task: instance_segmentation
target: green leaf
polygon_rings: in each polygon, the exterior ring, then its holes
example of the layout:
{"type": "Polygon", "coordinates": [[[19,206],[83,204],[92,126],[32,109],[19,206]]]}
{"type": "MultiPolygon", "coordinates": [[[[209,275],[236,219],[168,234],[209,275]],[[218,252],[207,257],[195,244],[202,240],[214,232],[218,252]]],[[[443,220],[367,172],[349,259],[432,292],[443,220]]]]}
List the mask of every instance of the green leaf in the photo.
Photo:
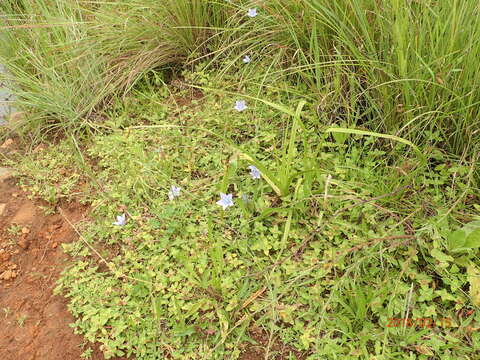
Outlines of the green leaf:
{"type": "Polygon", "coordinates": [[[441,262],[455,261],[454,260],[454,258],[448,255],[447,255],[438,249],[434,249],[431,251],[431,255],[436,259],[441,262]]]}
{"type": "Polygon", "coordinates": [[[463,228],[450,233],[447,238],[448,249],[453,252],[458,252],[480,247],[480,221],[474,221],[464,225],[463,228]]]}
{"type": "Polygon", "coordinates": [[[411,142],[407,140],[394,135],[373,132],[356,129],[336,127],[329,127],[324,132],[336,134],[334,133],[352,134],[366,136],[370,136],[392,140],[393,140],[411,147],[417,152],[421,159],[425,161],[425,157],[418,147],[411,142]]]}
{"type": "Polygon", "coordinates": [[[333,132],[333,137],[336,143],[340,144],[344,144],[348,137],[348,134],[337,132],[333,132]]]}
{"type": "Polygon", "coordinates": [[[456,264],[463,267],[467,267],[469,265],[470,261],[470,259],[468,255],[466,255],[459,257],[455,258],[455,264],[456,264]]]}
{"type": "Polygon", "coordinates": [[[443,302],[448,301],[455,301],[456,299],[456,297],[448,292],[446,289],[443,289],[435,291],[435,295],[440,296],[443,302]]]}
{"type": "Polygon", "coordinates": [[[466,231],[467,235],[471,232],[475,230],[480,229],[480,221],[472,221],[472,222],[465,224],[466,225],[462,228],[466,231]]]}
{"type": "Polygon", "coordinates": [[[195,328],[192,324],[192,326],[182,325],[184,324],[180,324],[171,329],[173,330],[173,334],[174,336],[183,337],[189,336],[195,333],[195,328]]]}
{"type": "Polygon", "coordinates": [[[457,230],[455,231],[450,233],[447,238],[448,246],[449,250],[452,251],[457,251],[462,248],[464,247],[466,239],[466,235],[465,231],[461,230],[457,230]]]}
{"type": "Polygon", "coordinates": [[[473,231],[466,237],[464,247],[467,248],[476,248],[480,247],[480,228],[477,229],[473,231]]]}

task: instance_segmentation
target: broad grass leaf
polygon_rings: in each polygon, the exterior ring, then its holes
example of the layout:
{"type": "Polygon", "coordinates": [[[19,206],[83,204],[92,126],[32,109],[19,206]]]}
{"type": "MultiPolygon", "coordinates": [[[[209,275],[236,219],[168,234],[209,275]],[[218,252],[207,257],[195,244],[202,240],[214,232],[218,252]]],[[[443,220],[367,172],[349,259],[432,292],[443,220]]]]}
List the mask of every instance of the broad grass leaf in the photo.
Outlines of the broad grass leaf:
{"type": "Polygon", "coordinates": [[[193,335],[195,332],[196,331],[194,326],[189,326],[182,324],[180,324],[178,325],[172,329],[173,331],[173,335],[179,337],[187,337],[193,335]]]}
{"type": "Polygon", "coordinates": [[[356,129],[336,127],[330,127],[324,130],[327,133],[334,133],[351,134],[365,136],[369,136],[397,141],[398,142],[409,146],[416,151],[416,152],[423,161],[425,161],[425,157],[418,147],[408,140],[399,137],[394,135],[373,132],[371,131],[367,131],[356,129]]]}

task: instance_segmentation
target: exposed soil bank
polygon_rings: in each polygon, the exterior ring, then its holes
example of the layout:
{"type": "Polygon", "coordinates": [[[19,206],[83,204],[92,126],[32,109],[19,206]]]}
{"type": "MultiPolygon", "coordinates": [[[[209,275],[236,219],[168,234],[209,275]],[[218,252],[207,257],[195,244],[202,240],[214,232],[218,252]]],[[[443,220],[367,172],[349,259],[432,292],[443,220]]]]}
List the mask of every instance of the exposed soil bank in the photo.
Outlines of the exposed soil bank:
{"type": "MultiPolygon", "coordinates": [[[[45,215],[38,202],[31,201],[15,184],[15,180],[5,175],[0,180],[0,359],[5,360],[78,360],[83,351],[82,344],[85,340],[79,335],[75,335],[69,325],[73,320],[67,309],[66,300],[59,296],[54,296],[52,292],[60,273],[69,260],[61,248],[61,243],[72,241],[77,235],[61,214],[45,215]]],[[[84,206],[72,203],[61,205],[64,214],[73,224],[81,221],[87,210],[84,206]]],[[[91,359],[104,359],[103,355],[96,349],[91,359]]]]}

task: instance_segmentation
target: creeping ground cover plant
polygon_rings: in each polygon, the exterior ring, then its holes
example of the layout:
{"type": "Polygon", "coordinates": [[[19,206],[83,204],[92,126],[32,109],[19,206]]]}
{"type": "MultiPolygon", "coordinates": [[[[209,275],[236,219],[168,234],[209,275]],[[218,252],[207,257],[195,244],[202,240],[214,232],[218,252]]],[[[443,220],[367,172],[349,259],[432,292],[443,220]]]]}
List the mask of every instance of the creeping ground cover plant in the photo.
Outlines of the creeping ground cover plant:
{"type": "Polygon", "coordinates": [[[89,204],[88,218],[73,226],[79,239],[62,245],[70,260],[57,283],[56,293],[65,296],[75,320],[72,327],[86,339],[83,358],[90,357],[96,342],[106,359],[122,356],[141,360],[166,359],[340,359],[477,359],[480,349],[480,236],[479,143],[480,29],[477,4],[472,1],[389,1],[360,0],[312,1],[126,0],[119,2],[1,1],[0,61],[9,68],[23,120],[2,131],[10,137],[14,128],[33,151],[7,153],[1,148],[2,163],[17,170],[21,187],[31,196],[46,200],[45,211],[59,212],[67,200],[89,204]]]}
{"type": "MultiPolygon", "coordinates": [[[[435,190],[449,183],[451,174],[439,169],[426,173],[424,159],[411,152],[411,161],[418,167],[415,177],[391,176],[384,150],[375,148],[375,136],[356,135],[358,144],[348,149],[344,142],[337,142],[329,135],[310,132],[316,121],[304,113],[289,112],[290,116],[261,102],[254,107],[255,115],[271,119],[256,130],[256,136],[233,142],[233,137],[251,132],[250,115],[246,111],[239,116],[229,111],[231,98],[209,93],[200,106],[164,120],[99,136],[87,153],[94,160],[102,190],[93,204],[92,222],[82,230],[82,239],[64,248],[78,260],[62,276],[58,289],[70,299],[70,309],[77,319],[74,327],[90,341],[99,341],[106,356],[133,355],[140,360],[166,357],[182,359],[239,359],[260,332],[286,346],[291,358],[334,358],[339,355],[404,357],[406,347],[417,353],[467,354],[471,349],[462,343],[464,337],[475,339],[476,314],[460,318],[457,313],[476,306],[464,289],[478,290],[473,273],[477,258],[462,259],[461,252],[450,253],[443,236],[456,227],[442,206],[448,193],[435,190]],[[449,318],[452,327],[412,328],[387,326],[393,318],[436,319],[449,318]],[[106,220],[124,208],[128,209],[128,221],[114,233],[106,220]],[[230,140],[220,133],[225,126],[235,126],[237,130],[230,140]],[[124,159],[116,148],[128,149],[130,156],[124,159]],[[99,244],[118,250],[98,252],[99,244]],[[272,151],[261,144],[273,142],[278,145],[272,151]],[[278,124],[290,119],[290,127],[283,130],[278,124]],[[436,212],[423,202],[428,200],[436,212]],[[160,147],[162,152],[149,151],[160,147]]],[[[157,106],[152,100],[151,111],[157,106]]]]}

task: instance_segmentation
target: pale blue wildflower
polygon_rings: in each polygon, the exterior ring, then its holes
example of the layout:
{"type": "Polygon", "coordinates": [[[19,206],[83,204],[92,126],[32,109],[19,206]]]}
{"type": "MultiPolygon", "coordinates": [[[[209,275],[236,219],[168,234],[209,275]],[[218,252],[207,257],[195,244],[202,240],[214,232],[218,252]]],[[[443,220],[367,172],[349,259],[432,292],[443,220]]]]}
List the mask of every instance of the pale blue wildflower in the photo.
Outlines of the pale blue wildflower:
{"type": "Polygon", "coordinates": [[[245,64],[247,64],[251,62],[251,58],[247,55],[244,55],[246,56],[242,59],[245,64]]]}
{"type": "Polygon", "coordinates": [[[248,200],[250,200],[248,195],[246,194],[242,194],[241,199],[242,197],[242,200],[246,203],[250,201],[248,200]]]}
{"type": "Polygon", "coordinates": [[[112,223],[114,224],[112,225],[123,226],[126,224],[126,214],[122,214],[122,215],[117,216],[117,221],[112,223]]]}
{"type": "Polygon", "coordinates": [[[233,206],[234,206],[233,199],[232,201],[233,196],[232,194],[228,194],[220,193],[220,200],[215,203],[221,206],[222,206],[223,210],[226,210],[228,207],[233,206]]]}
{"type": "Polygon", "coordinates": [[[170,191],[168,193],[169,200],[173,200],[176,197],[180,196],[181,187],[177,187],[173,185],[172,185],[170,191]]]}
{"type": "Polygon", "coordinates": [[[242,100],[237,100],[235,104],[234,109],[238,111],[239,112],[241,112],[247,109],[246,101],[242,100]]]}
{"type": "Polygon", "coordinates": [[[254,165],[250,165],[249,167],[248,165],[248,169],[250,169],[250,174],[253,180],[254,179],[260,179],[261,177],[261,173],[254,165]]]}
{"type": "Polygon", "coordinates": [[[247,15],[252,18],[257,16],[257,12],[256,8],[251,8],[249,9],[248,10],[247,15]]]}

